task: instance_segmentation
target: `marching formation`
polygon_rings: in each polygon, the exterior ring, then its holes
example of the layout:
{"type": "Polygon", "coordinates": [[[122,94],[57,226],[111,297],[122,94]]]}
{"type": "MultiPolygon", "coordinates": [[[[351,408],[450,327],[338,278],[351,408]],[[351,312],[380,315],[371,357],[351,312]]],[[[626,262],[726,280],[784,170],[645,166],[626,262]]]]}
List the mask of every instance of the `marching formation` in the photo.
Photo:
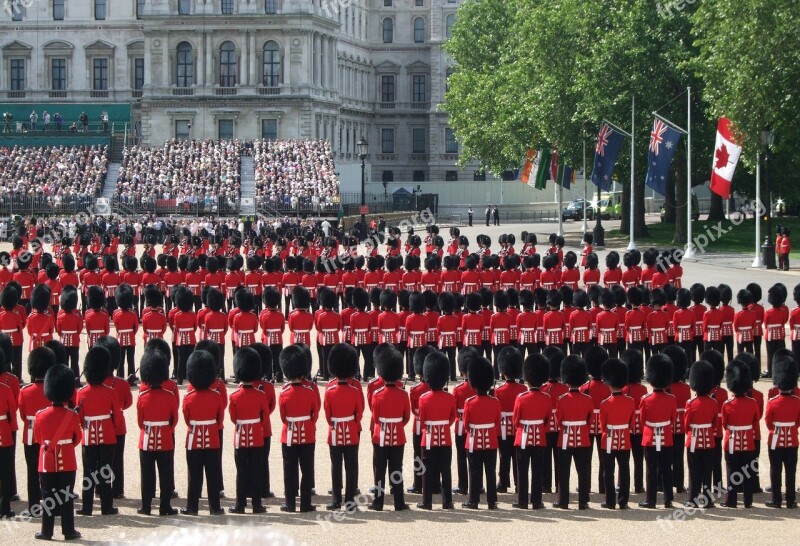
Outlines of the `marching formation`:
{"type": "MultiPolygon", "coordinates": [[[[747,508],[760,488],[761,421],[766,425],[772,507],[794,507],[800,406],[796,352],[800,347],[800,308],[788,311],[786,286],[774,284],[763,308],[761,287],[753,283],[735,293],[729,285],[685,287],[679,251],[608,252],[602,272],[588,233],[580,256],[564,249],[565,239],[551,234],[546,253],[536,253],[537,235],[523,232],[518,252],[515,234],[502,235],[496,254],[487,235],[477,237],[477,251],[455,227],[446,243],[434,224],[427,227],[425,237],[392,228],[361,246],[359,234],[264,227],[258,232],[221,229],[214,233],[169,235],[159,254],[149,233],[141,256],[127,233],[79,231],[75,239],[58,237],[50,254],[43,251],[44,234],[32,223],[19,227],[12,252],[0,254],[0,517],[15,517],[9,503],[16,494],[15,442],[25,443],[28,514],[43,517],[37,538],[51,539],[57,514],[66,538],[76,538],[73,500],[59,497],[57,491],[74,488],[78,466],[75,448],[81,446],[84,489],[78,514],[92,515],[95,489],[103,516],[117,514],[113,501],[124,493],[125,412],[134,405],[130,388],[139,388],[136,404],[142,514],[151,514],[151,503],[158,494],[160,515],[174,515],[176,444],[184,443],[189,479],[184,515],[197,515],[204,480],[211,514],[222,514],[224,423],[233,423],[233,457],[237,471],[234,513],[266,511],[263,499],[272,497],[269,469],[272,412],[280,413],[285,512],[313,511],[316,423],[324,415],[332,472],[331,510],[355,510],[359,479],[358,452],[365,412],[373,451],[372,510],[382,511],[388,493],[396,510],[407,510],[403,473],[407,424],[411,423],[415,473],[410,492],[423,494],[417,508],[432,510],[434,495],[441,495],[443,509],[454,509],[453,494],[469,495],[462,508],[477,509],[484,489],[490,509],[497,508],[497,493],[516,492],[515,508],[544,508],[543,494],[556,492],[554,507],[567,509],[573,461],[578,481],[578,508],[587,509],[593,453],[604,508],[628,508],[631,493],[645,495],[639,507],[655,508],[659,491],[667,508],[688,484],[688,506],[737,506],[739,491],[747,508]],[[722,483],[723,458],[728,477],[724,501],[716,502],[715,488],[722,483]],[[775,386],[765,398],[752,384],[764,376],[775,386]],[[24,344],[30,383],[21,387],[24,344]],[[186,438],[178,440],[174,433],[180,420],[186,424],[186,438]],[[144,355],[136,356],[136,336],[145,340],[144,355]],[[232,345],[233,362],[225,363],[226,345],[232,345]],[[238,386],[228,393],[229,368],[238,386]],[[785,348],[788,324],[793,350],[785,348]],[[763,347],[768,369],[760,371],[763,347]],[[457,475],[451,476],[454,445],[457,475]]],[[[800,284],[791,295],[800,305],[800,284]]]]}

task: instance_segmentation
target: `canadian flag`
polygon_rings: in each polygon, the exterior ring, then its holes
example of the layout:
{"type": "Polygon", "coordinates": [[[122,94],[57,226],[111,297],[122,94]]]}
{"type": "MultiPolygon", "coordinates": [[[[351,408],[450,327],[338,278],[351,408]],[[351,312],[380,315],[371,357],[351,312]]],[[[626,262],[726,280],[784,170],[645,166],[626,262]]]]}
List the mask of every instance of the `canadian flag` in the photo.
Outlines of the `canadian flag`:
{"type": "Polygon", "coordinates": [[[711,179],[711,190],[724,199],[729,199],[732,178],[741,153],[742,147],[736,140],[731,130],[732,124],[728,118],[721,117],[718,122],[718,127],[716,136],[716,140],[711,179]]]}

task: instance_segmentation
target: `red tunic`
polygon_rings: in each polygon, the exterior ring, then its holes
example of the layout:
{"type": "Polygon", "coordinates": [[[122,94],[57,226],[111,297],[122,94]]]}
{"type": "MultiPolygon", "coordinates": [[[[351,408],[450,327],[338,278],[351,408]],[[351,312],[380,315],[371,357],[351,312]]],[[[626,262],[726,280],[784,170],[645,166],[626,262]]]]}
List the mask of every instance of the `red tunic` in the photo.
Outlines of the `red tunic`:
{"type": "Polygon", "coordinates": [[[513,423],[515,431],[514,440],[515,447],[522,448],[546,446],[546,433],[550,431],[549,426],[554,407],[553,399],[546,393],[537,388],[531,388],[517,396],[514,402],[513,417],[513,423]]]}
{"type": "Polygon", "coordinates": [[[288,324],[291,334],[290,339],[290,343],[302,343],[311,346],[311,332],[314,322],[314,317],[308,311],[301,309],[295,309],[289,316],[288,324]]]}
{"type": "Polygon", "coordinates": [[[429,323],[427,317],[422,314],[412,313],[407,318],[405,324],[405,328],[407,339],[409,349],[421,347],[425,345],[427,341],[429,323]]]}
{"type": "Polygon", "coordinates": [[[185,312],[179,310],[175,315],[173,321],[174,334],[173,339],[173,343],[178,346],[191,345],[196,345],[196,314],[192,311],[185,312]]]}
{"type": "Polygon", "coordinates": [[[88,309],[85,315],[84,320],[87,333],[87,338],[88,346],[91,348],[99,337],[102,337],[108,335],[110,331],[110,323],[108,314],[105,309],[96,310],[88,309]]]}
{"type": "Polygon", "coordinates": [[[288,446],[295,445],[316,443],[316,421],[319,415],[321,405],[319,396],[310,385],[303,383],[287,383],[283,388],[279,396],[278,406],[281,419],[283,425],[281,435],[281,443],[288,446]]]}
{"type": "Polygon", "coordinates": [[[262,342],[268,345],[281,345],[285,328],[285,319],[283,313],[279,310],[269,308],[262,311],[259,317],[259,321],[262,331],[262,342]]]}
{"type": "Polygon", "coordinates": [[[590,334],[591,316],[589,312],[584,309],[575,309],[570,314],[568,321],[568,327],[572,343],[588,343],[590,334]]]}
{"type": "Polygon", "coordinates": [[[492,396],[478,394],[466,400],[463,414],[464,428],[467,434],[465,447],[471,452],[478,450],[492,450],[498,448],[498,439],[501,429],[501,416],[502,412],[500,400],[492,396]]]}
{"type": "Polygon", "coordinates": [[[142,330],[145,343],[151,339],[162,339],[167,328],[167,319],[162,309],[147,307],[142,312],[142,330]]]}
{"type": "Polygon", "coordinates": [[[249,346],[257,341],[256,336],[258,332],[258,317],[252,312],[240,312],[234,317],[232,327],[234,344],[238,347],[249,346]]]}
{"type": "Polygon", "coordinates": [[[114,311],[113,320],[116,332],[116,337],[119,342],[121,347],[128,347],[135,346],[135,336],[138,330],[139,324],[139,319],[136,313],[130,310],[118,309],[114,311]]]}
{"type": "Polygon", "coordinates": [[[715,440],[714,431],[717,427],[717,417],[718,409],[716,401],[708,396],[696,396],[686,403],[683,421],[683,426],[686,436],[685,446],[689,448],[690,452],[694,452],[697,449],[711,449],[715,447],[715,440]]]}
{"type": "Polygon", "coordinates": [[[457,418],[456,400],[454,396],[444,391],[428,391],[419,398],[419,421],[421,425],[421,445],[427,449],[452,445],[452,434],[451,427],[457,418]]]}
{"type": "Polygon", "coordinates": [[[22,332],[25,324],[20,315],[13,311],[9,311],[4,308],[0,309],[0,331],[9,335],[13,346],[18,347],[22,345],[23,341],[22,332]]]}
{"type": "Polygon", "coordinates": [[[677,417],[674,427],[673,434],[685,434],[684,421],[684,414],[686,406],[691,397],[691,389],[685,382],[679,381],[681,382],[672,382],[669,392],[675,397],[677,406],[677,417]]]}
{"type": "Polygon", "coordinates": [[[188,428],[185,446],[187,450],[200,449],[218,449],[220,445],[219,432],[223,424],[225,407],[223,397],[219,392],[210,389],[202,390],[189,390],[183,400],[183,405],[182,409],[184,420],[188,428]]]}
{"type": "Polygon", "coordinates": [[[53,339],[53,335],[55,328],[55,322],[49,310],[42,313],[35,310],[29,316],[27,322],[27,332],[29,336],[29,351],[35,348],[43,346],[47,342],[53,339]]]}
{"type": "Polygon", "coordinates": [[[238,389],[231,394],[228,409],[232,423],[235,425],[234,448],[241,448],[262,447],[266,436],[265,429],[270,427],[270,415],[271,411],[265,392],[256,388],[252,385],[240,385],[238,389]]]}
{"type": "Polygon", "coordinates": [[[372,394],[371,403],[372,415],[370,424],[373,444],[388,447],[405,445],[406,441],[405,432],[405,426],[411,418],[411,409],[409,397],[405,390],[395,384],[384,384],[372,394]]]}
{"type": "Polygon", "coordinates": [[[0,422],[0,447],[9,447],[14,445],[14,440],[11,433],[17,429],[17,422],[16,418],[17,410],[17,400],[11,387],[4,383],[0,383],[0,416],[4,417],[0,422]]]}
{"type": "Polygon", "coordinates": [[[798,448],[798,426],[800,426],[800,396],[791,393],[787,394],[780,393],[768,400],[765,416],[765,423],[769,431],[768,443],[769,449],[784,448],[798,448]]]}
{"type": "Polygon", "coordinates": [[[590,422],[589,431],[590,435],[598,435],[604,432],[600,424],[600,404],[612,394],[610,388],[600,380],[592,379],[579,389],[582,393],[587,395],[593,400],[593,416],[590,422]]]}
{"type": "Polygon", "coordinates": [[[21,388],[18,399],[18,406],[20,417],[23,422],[23,445],[34,445],[34,440],[33,423],[38,412],[47,407],[50,403],[45,396],[43,381],[37,380],[21,388]]]}
{"type": "Polygon", "coordinates": [[[545,338],[544,340],[547,345],[559,345],[564,343],[565,327],[566,322],[563,313],[560,311],[551,311],[553,310],[545,312],[542,323],[545,338]]]}
{"type": "Polygon", "coordinates": [[[619,323],[619,317],[615,312],[608,310],[602,310],[597,316],[595,320],[595,326],[597,334],[598,344],[615,344],[617,341],[617,331],[619,323]]]}
{"type": "Polygon", "coordinates": [[[631,442],[630,435],[636,420],[636,402],[630,397],[620,392],[615,392],[601,402],[599,410],[599,426],[602,433],[601,446],[608,454],[612,451],[626,451],[631,449],[631,442]]]}
{"type": "MultiPolygon", "coordinates": [[[[737,343],[743,343],[752,342],[755,336],[756,316],[752,310],[745,308],[736,313],[733,325],[734,333],[736,337],[737,343]]],[[[800,320],[800,314],[796,314],[794,310],[790,316],[789,324],[792,335],[792,339],[800,339],[800,330],[798,323],[800,320]],[[793,317],[795,317],[793,324],[793,317]]]]}
{"type": "Polygon", "coordinates": [[[646,328],[646,320],[647,318],[642,310],[637,307],[628,311],[625,316],[625,330],[628,343],[642,342],[646,340],[647,329],[646,328]]]}
{"type": "MultiPolygon", "coordinates": [[[[667,343],[667,329],[669,322],[669,317],[663,309],[660,309],[648,314],[646,320],[645,324],[647,332],[647,336],[651,345],[659,345],[667,343]]],[[[679,407],[683,407],[682,406],[679,402],[679,407]]]]}
{"type": "Polygon", "coordinates": [[[765,341],[770,341],[781,340],[785,339],[785,326],[789,319],[789,314],[784,307],[772,307],[765,310],[763,321],[765,341]]]}
{"type": "Polygon", "coordinates": [[[722,332],[723,314],[721,310],[717,308],[709,308],[703,315],[702,323],[703,340],[707,342],[712,341],[722,341],[722,332]]]}
{"type": "Polygon", "coordinates": [[[38,468],[39,473],[66,472],[73,472],[77,470],[77,463],[75,455],[75,447],[80,443],[81,433],[78,414],[64,406],[58,405],[52,405],[38,412],[35,417],[34,434],[35,443],[40,444],[38,468]]]}
{"type": "Polygon", "coordinates": [[[559,430],[558,446],[563,449],[590,446],[589,426],[594,414],[594,404],[591,397],[574,388],[570,388],[568,392],[557,398],[556,405],[556,419],[559,430]]]}
{"type": "Polygon", "coordinates": [[[323,309],[315,319],[315,327],[317,331],[317,340],[319,344],[324,346],[336,344],[340,342],[340,332],[342,329],[342,319],[338,313],[329,309],[323,309]]]}
{"type": "Polygon", "coordinates": [[[84,323],[83,318],[79,311],[75,310],[68,312],[61,310],[58,313],[56,321],[56,330],[63,344],[67,347],[75,347],[79,346],[80,340],[80,335],[83,330],[84,323]]]}
{"type": "Polygon", "coordinates": [[[725,433],[723,448],[726,452],[731,454],[738,452],[755,450],[755,429],[760,426],[759,420],[760,412],[758,405],[754,399],[747,396],[736,396],[726,401],[722,409],[722,422],[725,433]]]}
{"type": "Polygon", "coordinates": [[[669,447],[673,445],[673,428],[677,415],[677,404],[674,396],[662,390],[655,390],[641,398],[640,415],[642,426],[642,447],[656,447],[657,451],[661,451],[661,447],[669,447]]]}
{"type": "Polygon", "coordinates": [[[692,341],[694,337],[694,330],[695,314],[689,309],[683,309],[679,308],[673,316],[673,328],[677,342],[685,342],[692,341]]]}
{"type": "Polygon", "coordinates": [[[522,384],[515,381],[507,381],[495,390],[495,396],[500,402],[501,408],[500,431],[500,435],[503,440],[509,439],[515,436],[514,411],[515,403],[518,396],[526,392],[527,388],[522,384]]]}
{"type": "Polygon", "coordinates": [[[409,392],[409,398],[411,410],[413,417],[413,434],[417,435],[421,435],[421,426],[418,418],[419,404],[419,398],[425,393],[430,391],[430,387],[424,382],[420,382],[412,387],[409,392]]]}
{"type": "Polygon", "coordinates": [[[30,299],[33,288],[36,283],[36,280],[33,274],[27,270],[22,270],[13,274],[13,280],[20,284],[22,290],[20,296],[21,301],[30,299]]]}
{"type": "Polygon", "coordinates": [[[124,416],[117,396],[113,389],[103,384],[98,385],[86,385],[77,391],[76,404],[78,414],[83,430],[83,445],[115,445],[117,441],[117,435],[123,427],[124,416]]]}
{"type": "Polygon", "coordinates": [[[336,380],[330,382],[326,388],[324,400],[324,408],[328,429],[328,445],[335,446],[350,446],[359,444],[361,428],[361,422],[364,410],[364,398],[360,388],[360,383],[355,385],[347,381],[340,382],[336,380]]]}
{"type": "MultiPolygon", "coordinates": [[[[120,407],[123,411],[131,407],[133,401],[131,392],[130,385],[127,381],[117,377],[110,376],[105,379],[103,385],[112,389],[116,394],[120,407]]],[[[127,432],[125,419],[123,418],[115,428],[117,435],[123,435],[127,432]]]]}

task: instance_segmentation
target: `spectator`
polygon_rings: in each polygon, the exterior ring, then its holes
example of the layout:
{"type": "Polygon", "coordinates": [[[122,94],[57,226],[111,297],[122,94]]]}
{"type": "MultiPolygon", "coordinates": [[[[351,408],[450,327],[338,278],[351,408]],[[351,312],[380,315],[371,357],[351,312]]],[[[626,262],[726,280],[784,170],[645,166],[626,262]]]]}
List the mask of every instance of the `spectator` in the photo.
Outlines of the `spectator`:
{"type": "Polygon", "coordinates": [[[36,127],[38,119],[38,116],[35,110],[33,111],[32,111],[29,117],[30,121],[30,131],[36,131],[36,127]]]}
{"type": "Polygon", "coordinates": [[[50,114],[46,111],[44,111],[43,115],[44,131],[47,132],[49,131],[51,119],[50,114]]]}
{"type": "Polygon", "coordinates": [[[60,132],[62,128],[63,119],[60,113],[56,112],[54,119],[56,125],[56,129],[59,133],[60,132]]]}

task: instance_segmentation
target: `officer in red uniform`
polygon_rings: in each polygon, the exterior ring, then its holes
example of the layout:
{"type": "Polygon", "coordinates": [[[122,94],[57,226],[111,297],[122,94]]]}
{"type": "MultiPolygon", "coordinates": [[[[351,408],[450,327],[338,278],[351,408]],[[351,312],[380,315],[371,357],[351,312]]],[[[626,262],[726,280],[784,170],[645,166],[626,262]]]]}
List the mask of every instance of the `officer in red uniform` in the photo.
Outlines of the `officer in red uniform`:
{"type": "Polygon", "coordinates": [[[798,442],[798,426],[800,426],[800,399],[797,395],[798,371],[797,362],[792,356],[777,358],[773,368],[773,383],[780,391],[768,401],[765,416],[765,423],[769,432],[768,438],[770,467],[770,478],[772,490],[771,499],[766,502],[766,506],[779,509],[782,505],[783,496],[781,492],[782,476],[785,472],[786,508],[796,508],[795,480],[797,464],[798,442]]]}
{"type": "Polygon", "coordinates": [[[364,365],[362,377],[368,381],[374,374],[374,363],[371,339],[372,317],[368,311],[369,301],[369,296],[363,288],[357,287],[352,294],[353,305],[356,310],[350,317],[350,330],[351,342],[356,349],[363,355],[364,365]]]}
{"type": "Polygon", "coordinates": [[[224,420],[224,401],[221,393],[211,388],[216,378],[216,358],[207,351],[198,350],[191,353],[187,363],[187,377],[193,388],[184,396],[182,411],[187,428],[186,446],[189,480],[186,507],[180,510],[183,515],[198,515],[200,494],[202,489],[204,472],[208,483],[206,488],[211,515],[220,515],[224,513],[220,506],[220,487],[219,480],[221,460],[219,456],[220,444],[219,432],[224,420]]]}
{"type": "Polygon", "coordinates": [[[424,465],[423,500],[416,505],[421,509],[431,510],[434,491],[441,485],[443,509],[453,509],[451,464],[452,460],[452,434],[451,427],[457,418],[456,401],[454,396],[444,390],[450,374],[450,362],[445,354],[435,351],[425,357],[423,365],[423,376],[430,390],[422,395],[419,400],[419,413],[418,417],[421,427],[422,461],[424,465]]]}
{"type": "MultiPolygon", "coordinates": [[[[62,493],[67,490],[71,493],[75,485],[77,466],[75,448],[81,441],[81,432],[78,415],[66,406],[74,394],[75,377],[71,369],[59,364],[55,364],[46,372],[44,380],[44,393],[52,405],[36,413],[33,431],[35,442],[39,445],[38,462],[38,478],[41,488],[43,510],[41,531],[36,533],[36,539],[51,540],[53,535],[56,514],[61,517],[61,527],[65,540],[73,540],[81,538],[81,534],[74,527],[74,503],[72,495],[62,493]]],[[[35,351],[49,350],[40,348],[35,351]]]]}
{"type": "Polygon", "coordinates": [[[11,284],[5,286],[0,294],[0,304],[2,307],[0,310],[0,331],[6,334],[10,337],[12,345],[11,364],[12,373],[16,376],[19,381],[22,377],[22,356],[23,334],[26,316],[17,312],[19,297],[19,292],[16,287],[16,283],[11,284]]]}
{"type": "Polygon", "coordinates": [[[48,286],[39,284],[35,287],[30,297],[31,314],[28,317],[26,327],[29,338],[29,351],[37,347],[42,346],[53,338],[53,334],[55,329],[55,319],[50,304],[50,298],[51,294],[48,286]]]}
{"type": "Polygon", "coordinates": [[[764,311],[763,323],[767,352],[767,366],[766,377],[771,377],[772,374],[771,369],[773,356],[778,349],[785,348],[785,326],[789,319],[789,313],[784,304],[786,299],[787,294],[785,288],[773,285],[768,291],[768,300],[770,307],[764,311]]]}
{"type": "Polygon", "coordinates": [[[726,462],[728,489],[725,501],[722,505],[731,508],[736,508],[738,499],[737,486],[732,482],[733,475],[743,476],[742,485],[745,509],[752,507],[754,479],[755,453],[755,428],[760,426],[760,410],[756,401],[748,395],[754,386],[749,367],[742,361],[733,361],[727,367],[725,376],[728,389],[734,396],[726,401],[722,408],[722,423],[725,430],[724,449],[726,462]]]}
{"type": "Polygon", "coordinates": [[[311,331],[313,327],[314,317],[308,310],[311,305],[311,297],[309,291],[301,286],[297,286],[292,293],[292,304],[294,308],[288,318],[288,324],[290,331],[290,343],[302,343],[308,345],[311,343],[311,331]]]}
{"type": "MultiPolygon", "coordinates": [[[[409,396],[411,411],[413,416],[412,433],[412,443],[414,460],[422,460],[421,442],[422,430],[422,426],[419,417],[419,400],[422,395],[430,390],[430,388],[424,379],[423,372],[423,367],[425,359],[430,353],[435,352],[435,349],[425,344],[414,352],[413,363],[415,376],[419,377],[420,381],[410,389],[409,396]]],[[[413,486],[406,491],[410,493],[418,494],[422,492],[422,487],[423,477],[422,473],[414,472],[413,486]]]]}
{"type": "MultiPolygon", "coordinates": [[[[254,387],[263,392],[267,400],[267,405],[270,416],[277,406],[277,402],[273,380],[273,374],[272,357],[271,352],[268,346],[259,342],[250,346],[258,353],[261,363],[262,377],[253,383],[254,387]]],[[[271,423],[268,419],[265,425],[261,424],[264,437],[261,458],[264,464],[263,469],[261,473],[262,481],[260,489],[262,498],[271,498],[275,496],[270,487],[269,454],[271,445],[272,433],[271,423]]]]}
{"type": "Polygon", "coordinates": [[[507,346],[497,353],[496,363],[504,383],[495,389],[495,396],[501,403],[501,420],[500,437],[498,443],[500,457],[498,479],[498,493],[506,493],[510,487],[510,474],[513,474],[515,486],[520,486],[517,474],[517,462],[514,449],[515,431],[513,419],[514,405],[518,396],[526,391],[525,385],[517,381],[522,378],[522,368],[523,360],[522,355],[516,347],[507,346]]]}
{"type": "Polygon", "coordinates": [[[547,382],[549,373],[549,360],[541,354],[531,354],[524,361],[522,370],[524,379],[528,389],[517,396],[514,402],[513,419],[514,431],[514,445],[517,451],[517,502],[511,505],[515,508],[528,509],[529,491],[530,487],[531,508],[536,509],[543,509],[542,496],[544,469],[544,460],[547,455],[547,440],[546,436],[554,404],[550,395],[541,391],[541,386],[547,382]],[[527,481],[529,468],[531,472],[531,482],[527,481]]]}
{"type": "Polygon", "coordinates": [[[78,513],[91,517],[95,488],[95,482],[101,502],[101,514],[106,515],[118,515],[118,509],[113,506],[112,484],[111,476],[106,476],[107,470],[112,465],[118,430],[122,427],[121,422],[124,418],[118,397],[113,389],[104,384],[108,372],[111,355],[108,350],[100,346],[95,346],[86,353],[83,370],[87,385],[79,389],[76,398],[76,408],[83,430],[83,477],[82,506],[78,513]]]}
{"type": "Polygon", "coordinates": [[[171,506],[171,497],[174,490],[174,434],[178,419],[179,395],[164,386],[169,382],[169,354],[158,350],[150,351],[146,350],[141,360],[141,385],[147,385],[137,398],[137,420],[140,431],[138,444],[141,479],[141,506],[136,512],[141,515],[150,515],[152,502],[156,489],[156,467],[158,471],[160,497],[159,516],[174,516],[179,512],[171,506]]]}
{"type": "Polygon", "coordinates": [[[437,345],[438,349],[447,355],[450,363],[450,380],[455,382],[457,365],[456,360],[456,349],[461,341],[461,320],[458,316],[454,314],[455,306],[455,299],[452,293],[446,292],[442,292],[438,298],[438,302],[441,313],[437,321],[437,345]]]}
{"type": "Polygon", "coordinates": [[[156,285],[150,284],[144,287],[143,293],[145,306],[142,309],[141,318],[143,337],[145,344],[151,339],[162,339],[167,328],[167,320],[163,308],[163,295],[156,285]]]}
{"type": "Polygon", "coordinates": [[[234,457],[237,472],[236,483],[236,505],[229,508],[229,513],[244,514],[248,498],[251,499],[253,513],[264,513],[266,509],[261,502],[265,492],[261,491],[263,480],[262,474],[266,465],[264,459],[264,428],[269,427],[270,409],[266,394],[254,386],[262,378],[261,358],[257,351],[249,347],[242,347],[235,353],[233,361],[234,375],[240,383],[239,388],[231,394],[228,408],[231,420],[235,426],[234,447],[234,457]]]}
{"type": "Polygon", "coordinates": [[[283,512],[295,512],[298,489],[300,493],[300,512],[315,511],[315,506],[311,504],[312,489],[314,481],[314,455],[316,435],[316,423],[321,406],[319,398],[310,385],[304,382],[310,366],[304,349],[296,344],[285,348],[281,353],[280,363],[284,376],[288,382],[281,391],[278,404],[281,420],[283,424],[281,436],[284,474],[285,501],[280,508],[283,512]]]}
{"type": "Polygon", "coordinates": [[[374,476],[377,489],[373,502],[369,506],[370,510],[383,511],[386,488],[386,480],[387,468],[391,480],[390,489],[394,499],[395,512],[410,509],[404,500],[402,473],[403,453],[406,441],[405,426],[411,418],[411,408],[408,394],[396,383],[401,379],[403,356],[391,346],[375,352],[377,372],[384,384],[373,393],[371,401],[372,416],[370,425],[372,442],[374,449],[374,476]]]}
{"type": "MultiPolygon", "coordinates": [[[[227,316],[223,311],[225,300],[224,294],[219,290],[215,288],[210,288],[206,295],[206,306],[207,312],[202,319],[203,323],[204,339],[217,343],[220,347],[224,347],[225,339],[228,328],[228,323],[227,316]]],[[[217,376],[224,379],[225,378],[224,355],[224,350],[217,350],[217,376]]]]}
{"type": "Polygon", "coordinates": [[[135,377],[136,362],[135,357],[135,337],[139,327],[139,318],[133,307],[136,295],[130,285],[123,283],[116,289],[115,298],[117,308],[113,314],[113,321],[115,328],[116,336],[121,348],[121,353],[117,369],[117,377],[123,377],[125,360],[127,359],[127,376],[135,377]]]}
{"type": "Polygon", "coordinates": [[[330,377],[328,366],[330,362],[329,354],[333,346],[339,343],[342,327],[342,320],[340,314],[335,310],[337,303],[337,296],[335,291],[330,289],[326,289],[321,292],[319,297],[321,310],[315,318],[315,328],[317,332],[317,341],[322,350],[322,356],[319,373],[323,380],[328,381],[330,377]]]}
{"type": "Polygon", "coordinates": [[[714,387],[714,370],[712,365],[704,360],[693,363],[689,375],[690,388],[696,393],[686,404],[683,418],[686,437],[687,458],[689,467],[689,500],[684,504],[688,507],[713,506],[713,498],[711,492],[715,442],[714,433],[717,423],[717,405],[714,399],[710,396],[714,387]]]}
{"type": "Polygon", "coordinates": [[[643,508],[656,508],[657,476],[660,475],[663,485],[664,503],[667,508],[671,508],[673,499],[672,474],[673,427],[677,415],[677,405],[674,396],[666,392],[673,380],[673,366],[670,358],[660,354],[651,356],[646,365],[646,379],[654,390],[641,399],[640,417],[643,425],[642,444],[644,448],[646,465],[646,500],[638,504],[643,508]]]}
{"type": "MultiPolygon", "coordinates": [[[[259,314],[259,321],[262,332],[262,341],[269,347],[272,354],[272,363],[278,363],[283,342],[283,335],[286,325],[286,320],[280,309],[280,293],[277,288],[270,286],[266,286],[264,290],[264,296],[265,309],[259,314]]],[[[282,373],[279,366],[275,366],[273,371],[276,382],[282,382],[283,378],[282,373]]]]}
{"type": "Polygon", "coordinates": [[[628,384],[628,372],[626,364],[618,359],[610,359],[602,364],[601,370],[603,382],[611,388],[611,395],[601,402],[599,419],[602,435],[600,446],[603,463],[605,483],[605,503],[601,504],[602,508],[615,509],[618,505],[620,509],[627,509],[630,490],[630,451],[631,443],[630,434],[636,419],[636,403],[631,397],[624,394],[621,390],[628,384]],[[619,469],[619,490],[615,492],[615,462],[619,469]]]}
{"type": "Polygon", "coordinates": [[[176,377],[178,385],[182,385],[187,373],[187,363],[196,343],[196,315],[193,309],[193,297],[191,292],[187,289],[183,287],[179,287],[175,293],[175,299],[178,310],[174,316],[173,321],[173,331],[174,343],[177,348],[176,377]]]}
{"type": "Polygon", "coordinates": [[[589,396],[592,400],[594,408],[592,418],[589,424],[590,444],[596,448],[598,453],[598,482],[600,495],[606,494],[604,467],[604,448],[602,441],[605,430],[601,427],[600,418],[600,407],[602,402],[611,396],[612,392],[607,383],[602,380],[602,366],[609,356],[605,348],[599,345],[593,345],[588,348],[584,356],[589,374],[592,378],[580,388],[580,392],[589,396]]]}
{"type": "Polygon", "coordinates": [[[90,349],[100,337],[108,335],[110,331],[110,318],[106,309],[106,299],[100,286],[89,286],[87,294],[87,311],[85,312],[84,321],[87,333],[87,345],[90,349]]]}
{"type": "Polygon", "coordinates": [[[676,398],[677,412],[677,418],[674,424],[673,437],[674,448],[672,465],[673,469],[673,483],[677,493],[687,492],[684,486],[684,451],[681,447],[685,442],[685,436],[684,417],[687,404],[691,397],[691,389],[685,380],[687,375],[688,361],[685,351],[679,345],[667,345],[662,352],[671,359],[673,366],[673,379],[668,391],[676,398]]]}
{"type": "Polygon", "coordinates": [[[61,341],[67,350],[68,362],[74,373],[79,370],[79,354],[80,336],[84,327],[84,322],[83,317],[77,309],[78,301],[77,289],[68,286],[61,294],[60,303],[60,308],[56,320],[56,330],[61,341]]]}
{"type": "Polygon", "coordinates": [[[329,371],[335,378],[329,383],[325,392],[323,405],[328,426],[328,443],[331,462],[332,484],[332,500],[326,509],[335,510],[342,508],[343,502],[346,507],[353,505],[357,487],[358,473],[358,452],[360,440],[361,422],[364,410],[364,399],[360,385],[354,378],[358,371],[358,352],[348,344],[340,343],[332,346],[329,352],[329,371]],[[341,495],[344,486],[344,499],[341,495]]]}
{"type": "Polygon", "coordinates": [[[16,444],[17,418],[19,383],[15,376],[8,372],[7,363],[5,357],[5,348],[0,358],[2,362],[0,377],[0,423],[0,518],[13,518],[16,514],[11,509],[11,498],[16,495],[16,471],[14,463],[16,444]]]}
{"type": "Polygon", "coordinates": [[[563,313],[560,309],[562,301],[562,297],[558,290],[548,290],[546,298],[547,310],[544,314],[542,321],[545,345],[550,345],[559,347],[564,352],[566,352],[565,333],[565,326],[567,323],[563,313]]]}
{"type": "Polygon", "coordinates": [[[468,370],[470,362],[479,356],[477,350],[471,347],[465,347],[460,350],[457,358],[459,371],[462,381],[452,390],[456,401],[457,417],[455,432],[456,458],[458,479],[457,488],[453,491],[460,494],[468,494],[468,474],[466,444],[466,435],[463,422],[464,406],[466,400],[478,393],[470,385],[468,379],[468,370]]]}
{"type": "MultiPolygon", "coordinates": [[[[237,350],[242,347],[250,346],[257,341],[258,323],[258,316],[254,313],[255,301],[253,294],[245,289],[240,289],[235,296],[235,303],[240,312],[234,318],[231,326],[233,336],[234,346],[237,350]]],[[[225,347],[223,342],[220,347],[225,347]]]]}

